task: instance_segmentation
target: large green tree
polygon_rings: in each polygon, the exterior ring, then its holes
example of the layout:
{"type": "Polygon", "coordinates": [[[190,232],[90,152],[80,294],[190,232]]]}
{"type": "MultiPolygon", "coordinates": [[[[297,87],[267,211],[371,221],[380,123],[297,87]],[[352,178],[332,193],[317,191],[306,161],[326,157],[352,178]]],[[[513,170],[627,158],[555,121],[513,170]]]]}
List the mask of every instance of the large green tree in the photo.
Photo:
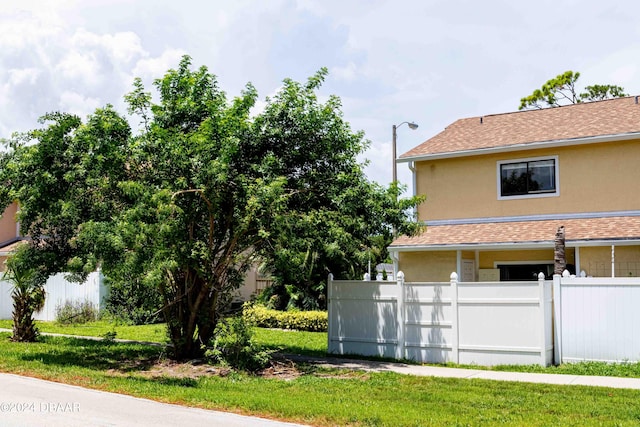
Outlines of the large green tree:
{"type": "Polygon", "coordinates": [[[0,179],[10,190],[0,193],[4,202],[20,200],[23,231],[32,238],[29,247],[42,272],[72,271],[82,275],[99,265],[113,283],[152,286],[161,291],[163,312],[176,359],[200,356],[250,264],[263,259],[274,273],[293,269],[295,273],[281,273],[286,280],[316,282],[303,275],[355,273],[359,266],[351,257],[364,252],[374,236],[390,233],[392,228],[414,233],[418,228],[407,214],[419,199],[395,201],[396,188],[384,189],[367,181],[356,158],[367,146],[362,134],[352,132],[342,117],[339,100],[333,96],[325,103],[318,102],[316,93],[327,71],[322,70],[303,85],[288,80],[260,115],[250,117],[258,95],[250,84],[232,101],[220,90],[215,77],[204,67],[192,71],[190,57],[184,57],[177,68],[156,81],[157,104],[138,79],[126,99],[132,112],[141,116],[143,130],[134,136],[125,120],[109,107],[97,110],[84,124],[75,116],[56,114],[48,116],[49,126],[14,141],[0,179]],[[298,259],[302,253],[309,254],[306,261],[298,259]]]}
{"type": "Polygon", "coordinates": [[[628,96],[622,87],[615,85],[592,85],[584,87],[584,91],[579,93],[576,87],[576,83],[580,76],[579,72],[567,71],[545,82],[540,89],[536,89],[531,95],[521,98],[519,108],[519,110],[528,109],[540,109],[584,102],[598,101],[612,98],[628,96]]]}
{"type": "Polygon", "coordinates": [[[394,225],[401,233],[414,234],[420,227],[407,215],[421,198],[398,199],[399,188],[395,186],[386,189],[367,180],[357,156],[369,146],[362,132],[353,132],[342,117],[340,98],[333,96],[320,103],[316,93],[327,73],[326,69],[322,69],[304,84],[285,79],[282,89],[273,99],[269,99],[263,112],[254,121],[255,137],[246,155],[254,164],[265,158],[269,165],[264,171],[271,177],[283,177],[288,196],[284,215],[274,216],[269,231],[259,248],[266,269],[274,276],[275,286],[267,292],[278,295],[281,309],[286,305],[307,309],[326,308],[326,276],[331,272],[337,277],[348,279],[361,278],[366,269],[368,256],[372,255],[372,263],[382,262],[386,257],[385,247],[391,242],[394,225]]]}
{"type": "Polygon", "coordinates": [[[0,206],[4,207],[16,199],[21,202],[19,218],[22,234],[29,237],[7,262],[7,277],[14,285],[14,340],[32,340],[36,336],[32,320],[33,311],[39,309],[44,302],[43,286],[49,276],[59,272],[75,272],[78,279],[82,278],[96,267],[96,258],[92,253],[80,256],[76,241],[83,223],[89,220],[108,221],[121,205],[117,184],[127,174],[124,166],[130,126],[108,106],[95,112],[84,126],[77,116],[59,113],[49,114],[42,118],[44,128],[16,136],[8,143],[0,163],[0,206]]]}

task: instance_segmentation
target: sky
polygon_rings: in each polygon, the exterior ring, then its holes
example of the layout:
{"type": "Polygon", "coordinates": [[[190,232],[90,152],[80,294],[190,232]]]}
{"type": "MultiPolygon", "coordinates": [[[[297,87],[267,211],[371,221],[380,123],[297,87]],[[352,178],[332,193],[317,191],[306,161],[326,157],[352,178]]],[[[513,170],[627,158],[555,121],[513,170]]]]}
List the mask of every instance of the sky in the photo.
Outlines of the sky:
{"type": "MultiPolygon", "coordinates": [[[[170,68],[176,68],[182,55],[191,55],[194,67],[207,66],[229,98],[237,96],[249,81],[257,88],[261,101],[277,92],[286,77],[303,82],[323,66],[330,72],[320,92],[321,97],[340,96],[344,117],[354,130],[362,130],[371,144],[360,160],[370,162],[365,170],[370,179],[387,186],[392,180],[392,125],[410,121],[420,125],[415,131],[404,125],[397,129],[398,156],[428,139],[459,118],[516,111],[520,100],[551,78],[567,70],[580,71],[579,88],[593,84],[618,84],[633,96],[640,92],[640,2],[587,0],[486,1],[440,0],[181,0],[24,0],[0,2],[0,139],[39,126],[37,119],[47,112],[66,111],[84,118],[98,108],[110,103],[126,115],[123,95],[131,90],[134,77],[141,77],[147,89],[170,68]]],[[[398,164],[398,178],[412,195],[412,177],[406,163],[398,164]]]]}

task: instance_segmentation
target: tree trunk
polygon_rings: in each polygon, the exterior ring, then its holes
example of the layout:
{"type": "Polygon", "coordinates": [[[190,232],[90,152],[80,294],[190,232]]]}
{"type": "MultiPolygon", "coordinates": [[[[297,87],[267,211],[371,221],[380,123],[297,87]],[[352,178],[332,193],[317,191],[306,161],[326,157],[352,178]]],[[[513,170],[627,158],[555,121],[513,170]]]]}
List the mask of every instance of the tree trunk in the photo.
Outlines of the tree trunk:
{"type": "Polygon", "coordinates": [[[33,311],[29,295],[24,293],[19,293],[13,295],[13,334],[11,340],[18,342],[32,342],[36,340],[38,333],[33,320],[33,311]]]}
{"type": "Polygon", "coordinates": [[[557,274],[562,275],[566,267],[565,242],[565,231],[564,226],[560,226],[557,231],[555,239],[554,260],[554,275],[557,274]]]}

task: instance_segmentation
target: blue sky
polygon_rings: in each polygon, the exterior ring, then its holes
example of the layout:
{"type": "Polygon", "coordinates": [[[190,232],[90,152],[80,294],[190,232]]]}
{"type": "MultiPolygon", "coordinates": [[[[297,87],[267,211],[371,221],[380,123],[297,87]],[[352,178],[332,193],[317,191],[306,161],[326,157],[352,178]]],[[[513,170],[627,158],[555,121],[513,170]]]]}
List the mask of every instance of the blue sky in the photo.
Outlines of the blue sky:
{"type": "MultiPolygon", "coordinates": [[[[206,65],[230,97],[237,95],[248,81],[255,85],[262,99],[275,93],[285,77],[303,81],[321,67],[327,67],[330,73],[321,93],[342,98],[344,115],[354,130],[363,130],[372,145],[362,158],[369,160],[368,177],[385,185],[391,181],[391,126],[413,120],[421,126],[413,132],[406,125],[398,129],[398,153],[402,153],[436,134],[458,118],[517,110],[520,98],[529,94],[550,78],[567,70],[581,71],[580,85],[606,83],[622,85],[630,95],[640,93],[640,3],[623,1],[567,0],[508,1],[360,0],[227,0],[193,1],[62,0],[34,1],[0,3],[0,138],[37,126],[36,118],[49,111],[69,111],[84,117],[98,107],[110,103],[124,113],[123,95],[129,91],[134,77],[139,76],[150,89],[152,80],[176,65],[183,54],[191,54],[195,66],[206,65]]],[[[410,186],[411,178],[406,163],[398,165],[399,180],[410,186]]]]}

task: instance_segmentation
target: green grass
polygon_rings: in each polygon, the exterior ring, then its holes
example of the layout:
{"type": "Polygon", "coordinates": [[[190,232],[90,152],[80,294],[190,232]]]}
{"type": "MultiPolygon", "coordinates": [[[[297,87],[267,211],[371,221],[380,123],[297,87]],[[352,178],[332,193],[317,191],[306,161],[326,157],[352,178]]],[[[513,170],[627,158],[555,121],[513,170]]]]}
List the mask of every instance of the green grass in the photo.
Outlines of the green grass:
{"type": "Polygon", "coordinates": [[[316,356],[325,356],[327,352],[327,332],[312,332],[255,328],[255,334],[253,338],[257,343],[267,348],[285,353],[289,353],[316,356]]]}
{"type": "Polygon", "coordinates": [[[408,376],[391,373],[349,373],[338,370],[318,370],[307,367],[306,374],[293,380],[270,379],[233,373],[225,377],[177,378],[143,375],[151,362],[163,357],[162,348],[137,344],[116,343],[59,337],[41,336],[39,343],[11,343],[7,332],[0,336],[0,371],[29,375],[57,381],[185,405],[257,415],[317,425],[398,426],[471,426],[480,425],[547,426],[551,425],[574,426],[610,425],[631,426],[640,424],[640,391],[572,386],[560,386],[473,380],[448,379],[408,376]]]}
{"type": "MultiPolygon", "coordinates": [[[[75,325],[61,325],[54,322],[35,321],[40,332],[84,336],[100,337],[111,331],[116,330],[116,339],[122,339],[162,343],[166,342],[166,328],[165,324],[131,326],[132,325],[121,325],[106,321],[89,322],[85,324],[75,325]]],[[[255,328],[254,341],[268,349],[289,353],[319,356],[326,355],[327,347],[327,334],[322,332],[310,332],[255,328]]],[[[12,329],[11,320],[0,320],[0,328],[12,329]]]]}
{"type": "MultiPolygon", "coordinates": [[[[37,326],[41,332],[59,333],[71,335],[100,337],[113,330],[117,333],[116,338],[141,341],[162,343],[166,342],[166,333],[164,324],[134,326],[117,324],[109,321],[90,322],[82,325],[60,325],[54,322],[43,322],[37,321],[37,326]]],[[[506,365],[491,367],[484,367],[472,365],[466,365],[446,364],[450,367],[505,371],[577,375],[586,375],[628,377],[640,378],[640,362],[621,363],[589,362],[582,362],[557,366],[543,367],[536,365],[526,365],[522,366],[506,365]]],[[[320,332],[305,332],[297,331],[255,328],[254,340],[265,348],[281,352],[314,356],[325,356],[327,349],[327,334],[320,332]]],[[[0,328],[11,329],[12,325],[11,320],[0,320],[0,328]]],[[[354,359],[359,356],[349,356],[354,359]]]]}
{"type": "MultiPolygon", "coordinates": [[[[49,322],[35,321],[40,332],[99,337],[104,335],[112,331],[116,331],[116,338],[121,339],[154,342],[158,342],[162,343],[167,341],[167,336],[165,324],[143,325],[126,325],[104,320],[100,321],[90,322],[84,324],[70,325],[62,325],[55,322],[49,322]]],[[[0,328],[12,329],[12,320],[0,320],[0,328]]]]}

